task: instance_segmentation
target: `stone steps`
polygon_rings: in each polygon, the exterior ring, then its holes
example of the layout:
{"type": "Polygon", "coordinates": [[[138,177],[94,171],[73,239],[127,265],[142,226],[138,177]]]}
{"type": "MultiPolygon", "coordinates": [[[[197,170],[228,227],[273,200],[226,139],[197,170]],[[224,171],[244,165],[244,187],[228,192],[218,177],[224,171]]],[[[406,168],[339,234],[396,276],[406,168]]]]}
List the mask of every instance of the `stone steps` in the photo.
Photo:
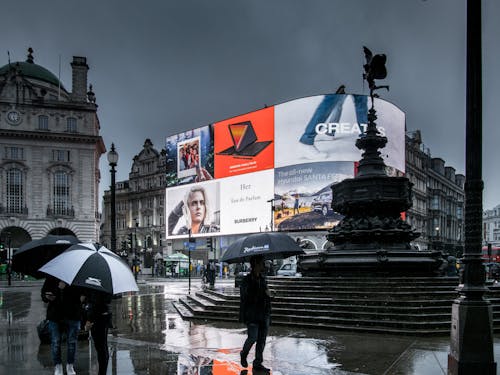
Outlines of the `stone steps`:
{"type": "MultiPolygon", "coordinates": [[[[282,325],[303,328],[313,328],[413,335],[440,334],[449,334],[451,325],[451,305],[458,296],[456,289],[458,280],[451,278],[385,278],[381,280],[362,278],[332,278],[311,280],[312,278],[277,278],[269,278],[269,287],[274,294],[272,319],[273,325],[282,325]]],[[[182,298],[174,304],[180,315],[186,319],[217,320],[222,321],[237,322],[239,310],[239,289],[232,287],[227,287],[214,290],[207,289],[182,298]]],[[[486,294],[493,306],[493,329],[500,332],[500,291],[492,290],[486,294]]]]}

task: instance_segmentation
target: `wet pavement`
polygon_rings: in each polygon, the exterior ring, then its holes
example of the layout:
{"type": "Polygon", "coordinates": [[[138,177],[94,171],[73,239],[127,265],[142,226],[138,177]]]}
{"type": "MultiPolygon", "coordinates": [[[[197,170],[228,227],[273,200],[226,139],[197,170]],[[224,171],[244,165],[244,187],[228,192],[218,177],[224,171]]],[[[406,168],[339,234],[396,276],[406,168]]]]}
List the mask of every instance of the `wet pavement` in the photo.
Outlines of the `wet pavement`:
{"type": "MultiPolygon", "coordinates": [[[[252,374],[251,365],[246,372],[239,364],[239,352],[246,337],[246,330],[242,325],[229,323],[191,322],[182,320],[171,303],[188,293],[188,280],[149,279],[139,281],[140,291],[137,295],[127,296],[114,300],[112,304],[114,329],[110,330],[109,343],[111,356],[107,374],[197,374],[201,375],[218,374],[252,374]]],[[[289,329],[271,326],[264,354],[264,364],[272,369],[274,375],[352,374],[446,374],[449,337],[420,338],[399,336],[350,333],[333,331],[289,329]]],[[[40,297],[41,281],[15,281],[11,287],[0,281],[0,374],[53,374],[53,367],[50,357],[50,344],[40,344],[36,329],[37,324],[45,317],[45,307],[40,297]]],[[[97,374],[96,354],[88,340],[79,340],[76,367],[77,374],[97,374]]],[[[500,360],[500,335],[495,336],[495,359],[500,360]]],[[[234,280],[218,280],[215,287],[232,286],[234,280]]],[[[201,287],[200,279],[194,279],[191,286],[191,294],[201,287]]],[[[253,358],[253,349],[249,356],[249,363],[253,358]]]]}

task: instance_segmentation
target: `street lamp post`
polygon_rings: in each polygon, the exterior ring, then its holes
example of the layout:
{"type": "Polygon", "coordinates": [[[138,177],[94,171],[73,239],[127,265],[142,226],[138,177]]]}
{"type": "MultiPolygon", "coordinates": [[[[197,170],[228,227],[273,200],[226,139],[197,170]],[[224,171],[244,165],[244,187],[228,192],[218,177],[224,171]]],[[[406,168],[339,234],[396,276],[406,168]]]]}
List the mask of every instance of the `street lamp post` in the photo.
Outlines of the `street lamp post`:
{"type": "Polygon", "coordinates": [[[466,165],[465,202],[465,245],[463,261],[464,268],[458,288],[459,296],[452,304],[452,316],[450,350],[448,357],[448,374],[496,374],[496,364],[494,360],[492,322],[492,308],[490,302],[482,298],[487,290],[485,284],[486,276],[481,257],[482,251],[482,193],[483,189],[482,172],[482,69],[481,0],[467,0],[467,56],[466,109],[466,165]]]}
{"type": "Polygon", "coordinates": [[[115,176],[116,172],[115,167],[117,166],[118,158],[118,154],[115,149],[113,142],[111,148],[107,155],[108,161],[111,168],[110,170],[111,174],[111,218],[111,251],[116,253],[116,213],[115,198],[116,194],[115,189],[115,176]]]}
{"type": "Polygon", "coordinates": [[[8,286],[11,286],[12,284],[12,259],[11,240],[11,233],[9,232],[7,232],[7,242],[8,240],[7,246],[8,244],[7,253],[7,266],[8,282],[8,286]]]}
{"type": "Polygon", "coordinates": [[[137,280],[138,274],[139,264],[139,260],[137,256],[137,228],[139,224],[137,218],[134,218],[134,237],[133,241],[134,245],[133,249],[134,253],[133,263],[135,280],[137,280]]]}
{"type": "Polygon", "coordinates": [[[435,236],[436,234],[434,248],[436,250],[441,250],[440,242],[441,242],[440,232],[440,228],[441,227],[437,226],[435,228],[435,236]]]}
{"type": "Polygon", "coordinates": [[[275,199],[273,198],[269,200],[266,201],[271,204],[271,214],[270,227],[270,231],[273,232],[274,230],[274,215],[275,207],[274,205],[275,199]]]}

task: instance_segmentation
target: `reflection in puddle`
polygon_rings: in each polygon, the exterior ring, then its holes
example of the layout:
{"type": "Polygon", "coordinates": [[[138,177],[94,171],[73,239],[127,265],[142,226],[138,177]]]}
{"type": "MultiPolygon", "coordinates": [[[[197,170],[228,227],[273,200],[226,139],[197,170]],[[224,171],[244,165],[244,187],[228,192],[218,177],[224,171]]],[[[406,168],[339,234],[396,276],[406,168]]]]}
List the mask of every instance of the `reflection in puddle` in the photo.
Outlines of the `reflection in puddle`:
{"type": "Polygon", "coordinates": [[[10,323],[16,320],[24,318],[28,315],[31,307],[31,292],[24,292],[10,291],[6,292],[0,290],[0,321],[6,321],[10,323]]]}

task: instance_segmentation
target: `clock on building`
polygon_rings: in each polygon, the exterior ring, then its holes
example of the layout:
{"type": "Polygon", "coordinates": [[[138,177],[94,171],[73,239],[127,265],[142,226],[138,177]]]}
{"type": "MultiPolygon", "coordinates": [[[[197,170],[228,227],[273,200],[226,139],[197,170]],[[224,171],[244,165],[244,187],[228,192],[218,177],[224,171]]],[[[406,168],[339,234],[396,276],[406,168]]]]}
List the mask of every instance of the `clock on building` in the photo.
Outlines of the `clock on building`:
{"type": "Polygon", "coordinates": [[[7,112],[6,118],[8,123],[9,123],[12,125],[16,125],[20,124],[22,120],[21,115],[17,110],[9,110],[11,111],[7,112]]]}

